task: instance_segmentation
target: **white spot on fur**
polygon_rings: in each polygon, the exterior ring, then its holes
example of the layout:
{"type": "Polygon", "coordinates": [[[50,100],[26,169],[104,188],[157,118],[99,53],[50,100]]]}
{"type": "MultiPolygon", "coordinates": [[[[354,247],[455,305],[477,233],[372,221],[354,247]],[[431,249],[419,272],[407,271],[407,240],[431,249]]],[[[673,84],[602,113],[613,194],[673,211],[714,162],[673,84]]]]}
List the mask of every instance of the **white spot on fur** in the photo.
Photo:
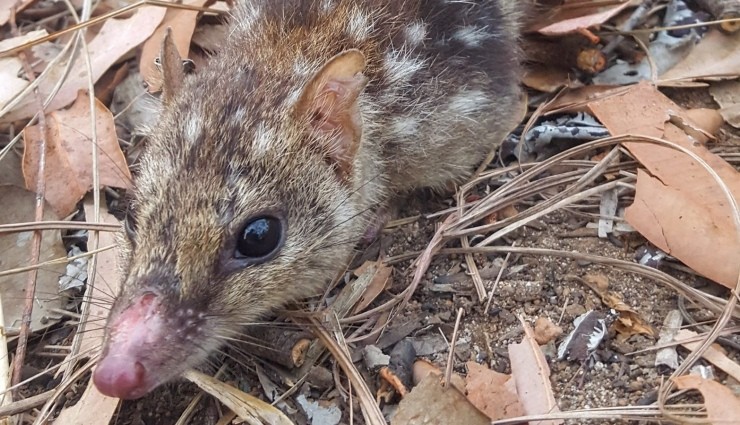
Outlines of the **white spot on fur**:
{"type": "Polygon", "coordinates": [[[321,12],[325,13],[329,13],[333,11],[335,4],[334,0],[322,0],[321,4],[320,5],[321,12]]]}
{"type": "Polygon", "coordinates": [[[453,35],[452,38],[461,42],[467,47],[478,47],[486,40],[493,36],[487,32],[485,28],[470,26],[465,26],[456,31],[453,35]]]}
{"type": "Polygon", "coordinates": [[[231,119],[237,123],[242,123],[246,121],[247,115],[247,110],[243,107],[239,107],[234,113],[231,119]]]}
{"type": "Polygon", "coordinates": [[[487,107],[490,101],[489,97],[482,91],[478,90],[470,90],[462,89],[450,98],[448,109],[450,113],[461,116],[469,116],[474,114],[487,107]]]}
{"type": "Polygon", "coordinates": [[[366,40],[369,36],[373,26],[368,16],[361,11],[354,9],[351,13],[347,26],[347,34],[355,40],[353,41],[360,42],[366,40]]]}
{"type": "Polygon", "coordinates": [[[202,122],[198,115],[199,108],[195,108],[189,113],[185,123],[183,136],[187,145],[194,145],[198,139],[201,133],[202,129],[202,122]]]}
{"type": "Polygon", "coordinates": [[[306,75],[312,73],[313,68],[310,62],[305,59],[307,58],[301,57],[297,57],[293,65],[293,70],[295,74],[300,75],[306,75]]]}
{"type": "Polygon", "coordinates": [[[418,134],[420,124],[419,120],[413,117],[400,117],[393,120],[390,126],[391,131],[398,136],[403,137],[410,136],[414,136],[418,134]]]}
{"type": "Polygon", "coordinates": [[[425,61],[415,58],[407,56],[403,51],[391,51],[386,54],[384,66],[387,76],[388,81],[392,84],[397,84],[409,81],[415,73],[424,68],[425,64],[425,61]]]}
{"type": "Polygon", "coordinates": [[[274,145],[275,141],[275,136],[272,131],[265,126],[264,123],[259,123],[256,128],[252,145],[255,154],[261,155],[265,153],[269,150],[270,146],[274,145]]]}
{"type": "Polygon", "coordinates": [[[415,47],[423,43],[427,35],[427,29],[425,24],[421,22],[415,22],[408,25],[404,28],[404,34],[406,42],[410,47],[415,47]]]}

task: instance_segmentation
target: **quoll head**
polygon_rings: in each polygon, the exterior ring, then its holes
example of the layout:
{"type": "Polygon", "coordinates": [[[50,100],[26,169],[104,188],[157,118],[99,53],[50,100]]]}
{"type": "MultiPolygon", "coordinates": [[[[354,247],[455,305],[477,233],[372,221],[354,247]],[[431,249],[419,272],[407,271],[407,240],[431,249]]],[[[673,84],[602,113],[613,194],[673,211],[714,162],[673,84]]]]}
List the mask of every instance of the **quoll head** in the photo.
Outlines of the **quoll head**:
{"type": "Polygon", "coordinates": [[[279,79],[261,70],[238,66],[224,58],[196,75],[184,75],[175,48],[166,36],[162,56],[164,80],[163,107],[140,166],[133,212],[125,225],[122,288],[113,305],[108,321],[102,355],[93,376],[95,385],[103,394],[123,398],[138,398],[203,361],[229,339],[238,339],[243,327],[278,306],[316,293],[342,266],[363,228],[363,211],[355,200],[353,164],[362,135],[357,100],[365,85],[363,53],[349,49],[333,58],[305,81],[279,79]]]}

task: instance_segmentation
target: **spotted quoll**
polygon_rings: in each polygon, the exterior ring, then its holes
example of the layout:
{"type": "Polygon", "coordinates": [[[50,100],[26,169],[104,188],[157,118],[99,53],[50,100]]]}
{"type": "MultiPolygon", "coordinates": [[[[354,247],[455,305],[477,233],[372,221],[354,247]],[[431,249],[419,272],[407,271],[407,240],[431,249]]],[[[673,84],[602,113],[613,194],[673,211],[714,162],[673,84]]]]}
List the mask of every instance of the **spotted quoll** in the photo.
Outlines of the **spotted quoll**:
{"type": "Polygon", "coordinates": [[[345,266],[358,240],[379,221],[375,217],[399,195],[421,187],[441,188],[464,180],[515,124],[519,96],[517,48],[519,0],[242,0],[233,15],[229,34],[220,52],[203,68],[187,76],[171,45],[164,43],[162,59],[164,86],[159,117],[149,131],[148,143],[136,177],[135,199],[126,220],[120,261],[122,284],[111,310],[101,357],[93,379],[99,391],[113,397],[138,398],[202,362],[230,341],[239,340],[245,327],[284,304],[317,294],[345,266]]]}

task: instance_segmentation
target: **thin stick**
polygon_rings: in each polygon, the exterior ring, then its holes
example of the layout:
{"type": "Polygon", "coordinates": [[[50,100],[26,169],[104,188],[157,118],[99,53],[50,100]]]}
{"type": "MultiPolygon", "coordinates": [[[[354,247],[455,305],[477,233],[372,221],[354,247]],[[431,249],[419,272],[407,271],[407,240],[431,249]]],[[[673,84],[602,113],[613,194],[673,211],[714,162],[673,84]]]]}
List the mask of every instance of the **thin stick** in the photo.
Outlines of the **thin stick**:
{"type": "Polygon", "coordinates": [[[453,367],[455,346],[457,339],[458,331],[462,316],[464,312],[463,308],[459,308],[458,311],[454,328],[452,338],[450,342],[450,350],[448,356],[446,368],[445,373],[445,377],[443,385],[446,387],[451,384],[450,383],[453,367]]]}
{"type": "MultiPolygon", "coordinates": [[[[13,368],[12,384],[15,385],[21,381],[22,368],[25,358],[33,311],[38,269],[32,269],[28,273],[25,291],[25,301],[13,368]]],[[[45,119],[43,103],[39,91],[35,88],[34,93],[39,111],[39,117],[40,149],[36,187],[35,216],[35,221],[42,221],[44,213],[45,193],[45,182],[46,148],[47,144],[46,135],[47,126],[45,119]]],[[[32,235],[30,262],[32,266],[38,263],[40,256],[42,232],[36,229],[32,235]]],[[[19,50],[18,55],[28,79],[32,84],[35,79],[35,74],[28,61],[24,50],[19,50]]],[[[15,13],[11,12],[10,20],[12,32],[16,35],[20,35],[15,18],[15,13]]]]}

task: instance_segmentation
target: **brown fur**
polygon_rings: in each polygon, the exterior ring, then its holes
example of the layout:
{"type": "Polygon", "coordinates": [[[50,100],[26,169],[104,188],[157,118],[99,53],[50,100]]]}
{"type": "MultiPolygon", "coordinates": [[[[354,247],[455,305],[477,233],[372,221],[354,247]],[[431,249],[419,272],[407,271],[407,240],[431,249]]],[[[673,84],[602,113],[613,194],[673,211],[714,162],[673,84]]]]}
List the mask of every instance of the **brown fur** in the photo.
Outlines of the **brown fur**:
{"type": "MultiPolygon", "coordinates": [[[[373,0],[245,0],[236,12],[230,37],[208,67],[186,77],[161,112],[140,167],[134,206],[135,236],[125,242],[123,290],[115,302],[109,323],[113,323],[141,294],[155,293],[173,334],[157,342],[145,354],[147,371],[160,383],[203,361],[208,354],[259,317],[288,302],[313,295],[342,268],[373,216],[372,211],[387,204],[399,192],[463,181],[513,125],[517,101],[517,1],[373,0]],[[338,178],[326,134],[317,136],[307,131],[312,118],[295,106],[308,84],[329,59],[348,49],[359,49],[367,62],[363,73],[369,82],[355,103],[362,123],[359,144],[348,160],[351,167],[346,179],[338,178]],[[279,254],[269,262],[245,267],[233,259],[235,237],[247,219],[265,211],[286,218],[288,236],[279,254]],[[176,320],[178,314],[190,320],[176,320]]],[[[109,331],[107,347],[116,342],[109,331]]]]}

